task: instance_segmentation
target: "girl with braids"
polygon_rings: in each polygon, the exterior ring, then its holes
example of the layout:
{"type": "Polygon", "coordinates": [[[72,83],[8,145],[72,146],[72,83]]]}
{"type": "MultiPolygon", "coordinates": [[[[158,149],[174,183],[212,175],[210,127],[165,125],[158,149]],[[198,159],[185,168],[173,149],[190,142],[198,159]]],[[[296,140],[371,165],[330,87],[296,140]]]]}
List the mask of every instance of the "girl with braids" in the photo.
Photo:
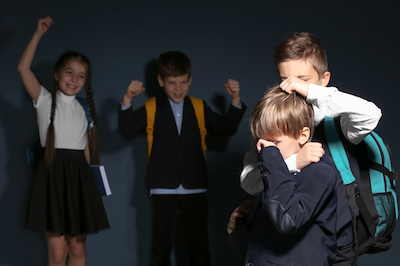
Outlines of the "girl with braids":
{"type": "Polygon", "coordinates": [[[99,164],[99,153],[97,137],[96,116],[91,85],[91,78],[90,63],[86,57],[76,52],[68,52],[62,55],[54,66],[54,87],[51,93],[41,86],[30,68],[38,44],[41,38],[53,22],[49,16],[38,20],[37,29],[19,61],[18,70],[27,91],[32,98],[36,109],[41,144],[45,149],[44,159],[39,163],[32,180],[23,222],[25,227],[45,232],[48,246],[48,265],[65,265],[67,256],[69,265],[86,265],[85,243],[87,234],[92,234],[110,227],[109,225],[100,194],[89,165],[91,156],[93,164],[99,164]],[[76,99],[76,94],[86,87],[87,99],[94,124],[88,142],[87,121],[84,109],[76,99]]]}

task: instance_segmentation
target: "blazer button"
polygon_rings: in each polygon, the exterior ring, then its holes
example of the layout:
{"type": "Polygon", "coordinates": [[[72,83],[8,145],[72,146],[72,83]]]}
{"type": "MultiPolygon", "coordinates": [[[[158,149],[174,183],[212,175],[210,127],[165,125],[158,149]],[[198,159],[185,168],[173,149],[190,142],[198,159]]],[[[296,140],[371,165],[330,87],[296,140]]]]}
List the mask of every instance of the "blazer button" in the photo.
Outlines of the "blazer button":
{"type": "Polygon", "coordinates": [[[247,266],[254,266],[254,263],[252,262],[248,262],[244,265],[247,266]]]}

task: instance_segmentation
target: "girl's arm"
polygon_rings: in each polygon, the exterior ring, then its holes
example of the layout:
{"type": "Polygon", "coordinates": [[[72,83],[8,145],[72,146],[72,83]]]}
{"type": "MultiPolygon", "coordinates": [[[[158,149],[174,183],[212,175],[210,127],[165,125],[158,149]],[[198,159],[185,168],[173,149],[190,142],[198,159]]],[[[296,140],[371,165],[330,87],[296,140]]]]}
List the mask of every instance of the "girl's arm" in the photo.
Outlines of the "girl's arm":
{"type": "Polygon", "coordinates": [[[31,70],[31,64],[38,44],[40,40],[43,35],[48,29],[53,22],[50,17],[42,18],[38,21],[37,29],[22,55],[17,68],[26,89],[29,94],[36,103],[40,93],[40,85],[34,74],[31,70]]]}
{"type": "Polygon", "coordinates": [[[89,141],[88,132],[86,132],[86,146],[84,152],[85,157],[89,165],[90,165],[90,156],[89,141]]]}

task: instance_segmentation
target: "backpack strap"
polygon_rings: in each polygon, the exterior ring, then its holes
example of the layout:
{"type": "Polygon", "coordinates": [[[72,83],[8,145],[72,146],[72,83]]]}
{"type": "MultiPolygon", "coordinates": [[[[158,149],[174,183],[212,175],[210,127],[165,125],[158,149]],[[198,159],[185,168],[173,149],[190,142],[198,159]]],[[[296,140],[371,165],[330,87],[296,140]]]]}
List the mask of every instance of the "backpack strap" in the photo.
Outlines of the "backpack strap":
{"type": "Polygon", "coordinates": [[[370,168],[382,173],[388,177],[392,180],[400,181],[400,173],[396,172],[393,171],[393,168],[391,164],[391,158],[390,151],[389,147],[385,144],[383,140],[377,133],[373,132],[371,132],[371,134],[367,136],[364,140],[365,142],[370,143],[371,146],[373,143],[377,143],[379,147],[386,147],[386,149],[382,148],[379,149],[380,156],[376,155],[374,156],[382,158],[383,164],[380,164],[370,160],[369,165],[370,168]]]}
{"type": "MultiPolygon", "coordinates": [[[[146,101],[145,105],[147,117],[147,125],[146,129],[148,145],[148,158],[150,158],[152,148],[153,140],[154,125],[155,121],[156,105],[156,98],[152,96],[152,98],[146,101]]],[[[194,97],[189,97],[193,106],[197,120],[200,131],[202,146],[203,153],[204,157],[207,149],[206,143],[205,139],[207,132],[205,125],[204,104],[202,100],[194,97]]]]}
{"type": "Polygon", "coordinates": [[[352,174],[347,155],[336,127],[334,119],[329,117],[325,117],[324,122],[324,129],[328,146],[336,167],[340,174],[343,182],[346,188],[346,192],[350,211],[352,218],[352,223],[355,246],[355,256],[351,265],[357,265],[358,251],[358,242],[356,228],[357,230],[357,219],[356,214],[357,206],[367,225],[369,232],[372,236],[375,234],[374,220],[372,218],[357,186],[354,175],[352,174]]]}
{"type": "Polygon", "coordinates": [[[205,137],[206,139],[207,130],[205,126],[205,125],[204,105],[203,100],[193,97],[189,97],[192,103],[195,113],[200,131],[202,146],[204,158],[205,157],[207,148],[206,143],[205,137]]]}
{"type": "Polygon", "coordinates": [[[86,115],[88,124],[87,129],[89,133],[94,125],[92,117],[91,117],[88,104],[86,100],[86,99],[79,97],[75,97],[76,99],[80,104],[84,110],[86,115]]]}
{"type": "Polygon", "coordinates": [[[147,124],[146,128],[148,147],[148,158],[150,158],[151,153],[152,149],[153,139],[154,126],[156,109],[156,99],[157,98],[153,97],[146,101],[145,102],[145,106],[147,117],[147,124]]]}
{"type": "MultiPolygon", "coordinates": [[[[333,118],[325,117],[324,124],[325,133],[327,141],[328,146],[330,151],[336,167],[341,175],[344,185],[347,186],[353,183],[355,184],[354,189],[355,199],[360,212],[367,225],[372,237],[375,233],[374,220],[365,202],[361,196],[361,194],[355,182],[355,178],[351,170],[346,152],[342,143],[338,132],[333,118]]],[[[353,203],[349,201],[354,197],[349,195],[349,190],[347,187],[347,192],[350,208],[353,203]]]]}
{"type": "Polygon", "coordinates": [[[335,164],[342,178],[344,185],[347,185],[351,183],[355,182],[355,178],[351,171],[348,159],[343,145],[339,135],[337,131],[335,123],[333,118],[325,117],[324,124],[325,133],[327,141],[328,146],[335,164]]]}
{"type": "Polygon", "coordinates": [[[375,162],[370,162],[370,168],[382,173],[390,178],[391,180],[400,181],[400,173],[396,172],[392,172],[390,171],[385,167],[375,162]]]}

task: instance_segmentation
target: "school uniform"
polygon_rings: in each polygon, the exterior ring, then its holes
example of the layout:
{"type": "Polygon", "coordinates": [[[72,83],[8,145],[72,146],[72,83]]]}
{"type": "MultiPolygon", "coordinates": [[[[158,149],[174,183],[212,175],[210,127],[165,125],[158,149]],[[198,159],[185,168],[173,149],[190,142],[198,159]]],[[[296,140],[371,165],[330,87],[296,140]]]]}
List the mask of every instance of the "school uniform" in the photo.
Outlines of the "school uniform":
{"type": "Polygon", "coordinates": [[[245,252],[245,265],[272,265],[283,266],[302,265],[319,266],[332,265],[336,256],[336,195],[335,186],[336,178],[333,169],[323,161],[311,164],[301,171],[294,174],[289,171],[277,147],[266,147],[261,150],[258,157],[264,185],[262,196],[247,235],[243,225],[237,228],[228,236],[228,244],[234,246],[236,251],[245,252]]]}
{"type": "MultiPolygon", "coordinates": [[[[87,121],[85,112],[74,96],[64,95],[61,91],[57,91],[56,98],[56,107],[54,120],[55,138],[55,153],[52,165],[47,169],[43,159],[39,162],[32,178],[23,219],[23,225],[30,229],[74,236],[96,233],[110,227],[96,182],[84,155],[84,150],[86,146],[86,139],[87,121]]],[[[41,147],[45,147],[47,136],[47,129],[50,122],[51,101],[51,93],[41,86],[40,94],[34,106],[37,110],[38,125],[41,147]]]]}
{"type": "MultiPolygon", "coordinates": [[[[202,149],[200,132],[193,106],[188,96],[180,103],[173,103],[165,94],[156,99],[156,109],[151,156],[149,159],[146,183],[150,190],[153,209],[153,233],[151,265],[157,265],[168,264],[170,260],[171,249],[173,245],[173,233],[178,215],[182,215],[185,226],[185,233],[188,251],[192,265],[210,265],[208,246],[208,234],[207,229],[208,207],[206,192],[208,181],[205,158],[202,149]]],[[[205,125],[208,133],[220,135],[231,135],[235,133],[246,109],[243,103],[241,109],[231,105],[226,115],[222,116],[212,111],[210,107],[204,101],[204,109],[205,125]]],[[[147,121],[146,110],[144,106],[133,113],[131,105],[128,109],[124,110],[119,109],[119,131],[125,138],[129,139],[146,132],[147,121]]]]}

